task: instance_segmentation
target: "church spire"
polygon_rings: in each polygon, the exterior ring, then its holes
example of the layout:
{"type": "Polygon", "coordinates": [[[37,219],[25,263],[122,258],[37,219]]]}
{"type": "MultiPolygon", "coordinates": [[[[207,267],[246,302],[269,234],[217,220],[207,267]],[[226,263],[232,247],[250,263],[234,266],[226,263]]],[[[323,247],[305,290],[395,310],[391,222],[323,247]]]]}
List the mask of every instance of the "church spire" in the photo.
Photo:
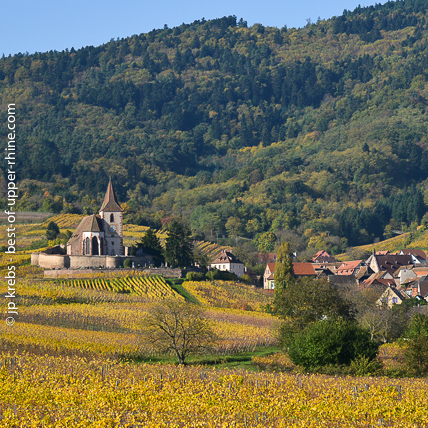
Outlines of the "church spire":
{"type": "Polygon", "coordinates": [[[100,213],[101,211],[116,212],[121,212],[123,211],[118,202],[113,188],[111,177],[110,178],[107,189],[106,194],[103,203],[100,209],[100,213]]]}

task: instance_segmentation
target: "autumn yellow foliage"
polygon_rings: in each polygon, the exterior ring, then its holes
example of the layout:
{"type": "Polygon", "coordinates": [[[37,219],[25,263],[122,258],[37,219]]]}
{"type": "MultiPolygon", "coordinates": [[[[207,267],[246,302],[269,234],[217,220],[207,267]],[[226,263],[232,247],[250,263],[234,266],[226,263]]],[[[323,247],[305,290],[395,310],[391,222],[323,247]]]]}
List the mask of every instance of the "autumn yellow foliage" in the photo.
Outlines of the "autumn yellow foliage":
{"type": "Polygon", "coordinates": [[[279,428],[391,426],[401,428],[428,426],[428,379],[347,378],[281,373],[263,373],[196,367],[182,367],[166,365],[126,364],[108,360],[23,355],[18,356],[2,353],[0,357],[0,428],[19,427],[107,427],[111,426],[190,427],[275,427],[279,428]]]}

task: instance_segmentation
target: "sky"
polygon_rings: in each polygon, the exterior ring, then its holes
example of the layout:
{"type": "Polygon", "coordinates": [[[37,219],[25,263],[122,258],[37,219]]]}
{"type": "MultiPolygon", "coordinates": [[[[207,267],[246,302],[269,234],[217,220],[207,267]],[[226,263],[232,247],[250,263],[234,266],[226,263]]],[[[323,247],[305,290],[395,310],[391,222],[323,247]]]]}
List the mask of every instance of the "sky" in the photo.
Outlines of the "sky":
{"type": "Polygon", "coordinates": [[[249,26],[259,23],[265,26],[299,28],[306,25],[308,19],[315,23],[318,18],[325,19],[341,15],[344,9],[353,10],[359,5],[367,6],[386,1],[354,0],[215,0],[184,0],[180,1],[164,0],[149,1],[145,0],[27,0],[1,0],[2,22],[0,29],[0,55],[5,54],[44,52],[51,50],[77,49],[89,45],[98,46],[111,40],[148,32],[154,29],[163,28],[165,24],[170,28],[204,18],[208,20],[225,16],[234,15],[247,21],[249,26]]]}

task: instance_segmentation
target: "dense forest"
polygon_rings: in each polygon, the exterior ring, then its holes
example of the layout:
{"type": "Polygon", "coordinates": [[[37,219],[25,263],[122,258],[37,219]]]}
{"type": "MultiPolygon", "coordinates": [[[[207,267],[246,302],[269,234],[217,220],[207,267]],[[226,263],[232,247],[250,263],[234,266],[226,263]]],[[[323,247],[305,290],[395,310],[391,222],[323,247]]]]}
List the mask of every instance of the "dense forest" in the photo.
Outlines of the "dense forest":
{"type": "MultiPolygon", "coordinates": [[[[234,16],[162,29],[109,42],[101,46],[4,57],[0,60],[0,120],[6,124],[7,103],[17,104],[20,196],[17,209],[56,212],[97,212],[110,175],[113,179],[128,221],[160,228],[167,217],[184,218],[197,237],[211,239],[240,237],[254,240],[260,249],[272,250],[276,242],[289,237],[299,249],[323,247],[337,253],[350,245],[365,244],[427,221],[428,185],[428,0],[403,0],[344,12],[342,16],[312,23],[301,29],[252,26],[234,16]]],[[[7,139],[4,126],[0,132],[7,139]]]]}

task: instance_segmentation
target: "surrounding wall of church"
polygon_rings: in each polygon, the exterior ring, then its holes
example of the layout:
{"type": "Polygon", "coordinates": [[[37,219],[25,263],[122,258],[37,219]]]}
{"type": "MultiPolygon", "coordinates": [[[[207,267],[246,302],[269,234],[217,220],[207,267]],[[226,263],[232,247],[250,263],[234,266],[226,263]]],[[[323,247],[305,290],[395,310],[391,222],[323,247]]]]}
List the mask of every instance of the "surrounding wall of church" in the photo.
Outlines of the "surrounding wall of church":
{"type": "Polygon", "coordinates": [[[125,259],[129,259],[133,262],[135,266],[149,266],[153,264],[153,257],[148,255],[139,257],[133,256],[106,256],[108,255],[98,256],[62,255],[56,255],[41,253],[33,253],[31,256],[31,265],[37,265],[45,269],[73,269],[96,268],[102,267],[103,268],[114,269],[122,266],[125,259]]]}

